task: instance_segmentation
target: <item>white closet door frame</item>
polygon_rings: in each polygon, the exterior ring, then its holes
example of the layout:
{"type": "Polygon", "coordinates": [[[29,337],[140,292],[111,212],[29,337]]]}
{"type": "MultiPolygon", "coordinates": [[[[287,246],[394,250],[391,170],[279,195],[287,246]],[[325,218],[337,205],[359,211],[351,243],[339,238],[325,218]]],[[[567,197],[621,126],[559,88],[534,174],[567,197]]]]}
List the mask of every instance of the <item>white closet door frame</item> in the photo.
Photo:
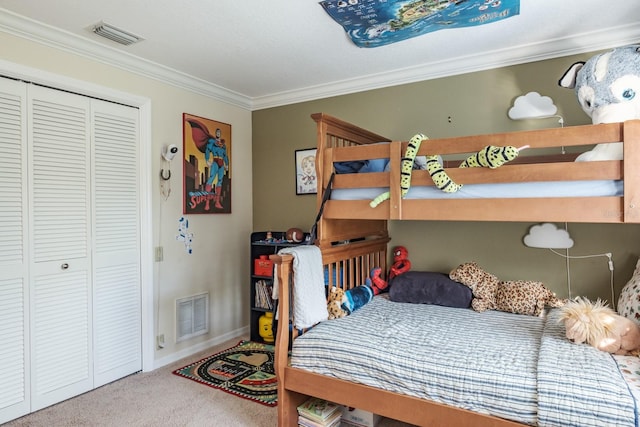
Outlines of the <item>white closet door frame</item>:
{"type": "Polygon", "coordinates": [[[110,88],[10,62],[0,59],[0,75],[32,82],[92,97],[132,106],[139,108],[139,123],[140,159],[139,163],[140,191],[140,218],[141,266],[142,304],[141,308],[142,322],[142,371],[152,371],[154,367],[155,340],[153,299],[154,295],[153,270],[153,240],[152,229],[153,225],[152,206],[152,178],[151,99],[115,90],[110,88]]]}

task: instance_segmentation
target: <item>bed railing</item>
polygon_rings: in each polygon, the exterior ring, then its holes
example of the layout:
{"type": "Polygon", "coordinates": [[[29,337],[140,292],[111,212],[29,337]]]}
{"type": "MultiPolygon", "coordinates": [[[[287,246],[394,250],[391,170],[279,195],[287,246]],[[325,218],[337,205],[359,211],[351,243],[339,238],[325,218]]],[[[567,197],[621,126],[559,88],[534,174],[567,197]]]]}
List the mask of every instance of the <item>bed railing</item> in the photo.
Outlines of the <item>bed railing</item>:
{"type": "MultiPolygon", "coordinates": [[[[518,159],[497,169],[445,167],[445,171],[458,184],[607,180],[624,180],[624,196],[500,199],[434,199],[424,200],[402,199],[400,191],[400,164],[408,143],[398,141],[376,145],[371,143],[389,140],[379,136],[344,131],[348,124],[325,115],[313,115],[318,123],[318,162],[319,184],[324,188],[336,162],[382,158],[390,158],[391,171],[361,174],[339,174],[334,177],[333,189],[380,187],[390,189],[390,198],[373,209],[369,204],[370,200],[330,200],[326,203],[319,240],[321,248],[343,237],[357,235],[386,236],[386,220],[401,220],[542,221],[592,222],[601,223],[640,222],[640,210],[636,200],[640,194],[640,173],[636,171],[640,158],[640,120],[617,123],[593,125],[427,140],[422,143],[417,155],[441,154],[447,158],[462,159],[488,145],[507,146],[530,146],[518,159]],[[624,161],[573,162],[575,155],[562,155],[558,154],[574,147],[624,141],[624,161]]],[[[428,171],[413,171],[411,186],[434,186],[433,181],[428,171]]]]}
{"type": "MultiPolygon", "coordinates": [[[[326,272],[325,277],[328,286],[339,286],[345,289],[349,289],[363,284],[370,271],[374,267],[380,267],[383,273],[387,271],[387,245],[390,239],[384,238],[359,241],[343,245],[337,245],[322,249],[322,262],[326,272]]],[[[289,351],[293,340],[304,331],[299,331],[290,327],[293,322],[293,305],[295,289],[293,285],[293,256],[289,254],[276,255],[269,255],[275,266],[275,274],[278,280],[278,322],[275,340],[275,368],[278,379],[278,396],[284,396],[284,388],[286,383],[283,379],[288,362],[289,351]]],[[[287,412],[294,410],[286,405],[278,405],[279,420],[289,419],[297,415],[287,412]]]]}
{"type": "MultiPolygon", "coordinates": [[[[381,277],[385,279],[387,268],[387,245],[390,239],[370,239],[329,247],[322,250],[322,257],[325,285],[329,287],[336,286],[346,290],[365,284],[373,268],[380,268],[382,272],[381,277]]],[[[288,322],[278,322],[277,338],[288,339],[289,324],[293,324],[293,305],[295,289],[294,287],[293,256],[288,254],[274,254],[269,257],[274,263],[279,286],[278,293],[279,298],[278,305],[278,319],[289,319],[288,322]],[[281,332],[280,328],[285,328],[281,332]]],[[[302,332],[293,330],[293,339],[302,332]]]]}
{"type": "MultiPolygon", "coordinates": [[[[390,139],[331,116],[323,113],[316,113],[311,116],[317,124],[317,134],[318,148],[316,154],[316,167],[318,178],[318,186],[317,205],[319,209],[323,196],[323,190],[327,188],[328,181],[333,171],[333,161],[325,160],[325,156],[330,154],[326,152],[324,148],[333,148],[359,146],[367,146],[366,150],[372,149],[377,150],[373,144],[380,142],[390,142],[390,139]]],[[[327,216],[323,215],[318,225],[318,239],[317,243],[322,249],[330,247],[337,242],[342,242],[365,237],[370,238],[388,238],[386,219],[365,221],[361,221],[359,217],[353,216],[349,218],[326,220],[327,216]]],[[[338,183],[343,179],[336,176],[338,183]]],[[[375,156],[376,151],[369,153],[375,156]]]]}

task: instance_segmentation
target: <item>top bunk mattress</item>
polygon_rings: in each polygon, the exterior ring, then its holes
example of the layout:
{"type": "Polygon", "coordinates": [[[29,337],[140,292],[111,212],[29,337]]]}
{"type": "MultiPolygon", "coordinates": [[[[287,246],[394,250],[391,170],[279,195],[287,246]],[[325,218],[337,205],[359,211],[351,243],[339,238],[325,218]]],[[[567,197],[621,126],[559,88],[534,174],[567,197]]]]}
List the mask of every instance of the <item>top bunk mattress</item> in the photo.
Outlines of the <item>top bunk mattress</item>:
{"type": "MultiPolygon", "coordinates": [[[[438,199],[505,198],[543,198],[566,197],[594,197],[623,196],[623,180],[588,180],[586,181],[564,181],[482,184],[467,184],[455,193],[447,193],[434,186],[411,186],[404,199],[438,199]]],[[[389,189],[384,187],[344,189],[340,188],[332,189],[331,200],[372,200],[389,189]]]]}

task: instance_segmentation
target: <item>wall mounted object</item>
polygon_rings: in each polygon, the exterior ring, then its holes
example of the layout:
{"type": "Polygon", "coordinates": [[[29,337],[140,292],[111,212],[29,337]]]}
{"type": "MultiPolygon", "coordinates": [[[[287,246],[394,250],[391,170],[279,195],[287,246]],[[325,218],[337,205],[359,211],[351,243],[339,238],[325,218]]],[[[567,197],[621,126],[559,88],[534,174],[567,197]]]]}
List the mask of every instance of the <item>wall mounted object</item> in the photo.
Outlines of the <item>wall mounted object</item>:
{"type": "Polygon", "coordinates": [[[231,125],[216,121],[184,113],[183,119],[184,190],[183,199],[183,214],[190,214],[231,213],[231,154],[232,150],[231,133],[231,125]]]}
{"type": "Polygon", "coordinates": [[[307,194],[317,194],[316,159],[316,149],[295,150],[296,185],[296,195],[307,194]]]}

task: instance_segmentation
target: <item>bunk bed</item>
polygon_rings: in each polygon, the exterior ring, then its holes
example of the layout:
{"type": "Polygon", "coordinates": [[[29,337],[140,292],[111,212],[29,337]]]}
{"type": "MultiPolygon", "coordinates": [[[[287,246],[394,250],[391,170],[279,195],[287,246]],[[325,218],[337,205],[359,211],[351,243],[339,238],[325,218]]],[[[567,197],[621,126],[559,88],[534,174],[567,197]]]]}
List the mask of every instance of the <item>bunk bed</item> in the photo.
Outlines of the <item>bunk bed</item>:
{"type": "Polygon", "coordinates": [[[394,141],[326,114],[319,113],[311,115],[317,124],[317,145],[318,201],[322,200],[337,163],[388,159],[388,170],[365,173],[344,173],[333,176],[331,197],[326,203],[319,227],[320,247],[362,236],[387,236],[387,220],[507,221],[538,222],[640,223],[640,174],[633,173],[640,158],[640,120],[618,123],[580,126],[427,140],[421,144],[417,155],[442,155],[446,173],[457,183],[464,186],[459,193],[445,193],[436,188],[428,170],[413,170],[411,188],[405,199],[401,195],[401,160],[406,151],[407,141],[394,141]],[[458,168],[459,162],[470,154],[482,150],[486,145],[528,147],[517,159],[497,169],[479,168],[458,168]],[[610,143],[623,141],[625,161],[574,162],[575,155],[561,153],[601,143],[610,143]],[[369,205],[374,196],[388,190],[391,197],[374,208],[369,205]],[[492,187],[493,192],[487,195],[472,190],[484,187],[492,187]],[[528,185],[539,192],[527,197],[524,192],[528,185]],[[358,193],[354,199],[348,199],[348,190],[358,193]],[[426,192],[428,199],[415,198],[426,192]],[[468,188],[467,198],[461,198],[468,188]],[[595,193],[588,193],[589,188],[595,189],[595,193]]]}
{"type": "MultiPolygon", "coordinates": [[[[292,328],[296,291],[293,255],[271,254],[279,284],[278,321],[275,362],[278,379],[278,426],[297,426],[297,406],[312,396],[420,426],[490,426],[503,427],[521,425],[553,426],[574,425],[638,426],[638,389],[623,372],[624,360],[584,345],[569,343],[553,309],[544,318],[491,311],[478,314],[470,309],[393,302],[384,294],[375,296],[371,302],[345,318],[323,321],[305,331],[292,328]]],[[[326,287],[336,286],[349,289],[363,284],[373,266],[387,271],[388,220],[551,221],[609,223],[640,223],[636,203],[640,177],[632,171],[640,156],[640,121],[434,140],[420,146],[419,155],[439,153],[451,177],[463,186],[544,183],[551,185],[567,182],[613,183],[613,190],[593,194],[525,195],[464,198],[431,196],[427,199],[401,197],[399,164],[408,143],[389,139],[324,114],[313,114],[318,130],[317,166],[319,183],[318,206],[324,202],[326,189],[337,163],[373,159],[388,159],[388,171],[333,175],[331,197],[327,197],[315,244],[320,248],[326,287]],[[488,145],[529,145],[534,149],[563,151],[567,148],[623,140],[625,161],[574,162],[575,154],[521,156],[515,161],[495,170],[458,168],[459,160],[446,160],[447,155],[463,157],[488,145]],[[389,200],[372,209],[369,194],[350,200],[340,192],[349,189],[391,192],[389,200]]],[[[413,171],[412,187],[433,187],[433,181],[426,171],[413,171]]]]}

